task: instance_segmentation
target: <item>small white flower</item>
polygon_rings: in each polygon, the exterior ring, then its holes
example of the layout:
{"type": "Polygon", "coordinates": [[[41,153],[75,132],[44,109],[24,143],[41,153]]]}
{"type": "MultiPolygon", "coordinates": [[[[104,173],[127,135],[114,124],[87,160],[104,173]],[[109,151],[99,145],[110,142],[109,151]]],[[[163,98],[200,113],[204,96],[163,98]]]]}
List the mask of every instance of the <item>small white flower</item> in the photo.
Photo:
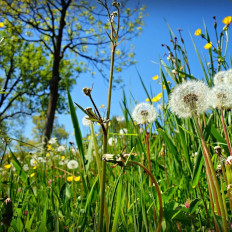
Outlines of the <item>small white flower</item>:
{"type": "Polygon", "coordinates": [[[108,144],[111,146],[113,146],[117,144],[117,138],[111,137],[108,139],[108,144]]]}
{"type": "Polygon", "coordinates": [[[121,122],[125,120],[123,116],[117,116],[116,119],[118,122],[121,122]]]}
{"type": "Polygon", "coordinates": [[[214,85],[216,85],[223,84],[225,80],[225,77],[226,71],[221,71],[217,73],[216,73],[214,77],[213,78],[214,85]]]}
{"type": "Polygon", "coordinates": [[[50,144],[56,144],[57,140],[56,138],[52,138],[47,142],[50,144]]]}
{"type": "Polygon", "coordinates": [[[128,130],[126,128],[122,128],[122,130],[121,128],[119,132],[121,135],[129,133],[128,132],[128,130]]]}
{"type": "Polygon", "coordinates": [[[132,118],[139,124],[151,123],[152,122],[157,118],[157,112],[154,106],[148,103],[139,103],[141,104],[136,105],[132,113],[132,118]]]}
{"type": "Polygon", "coordinates": [[[91,123],[91,121],[90,121],[88,116],[87,115],[83,117],[82,120],[82,124],[87,127],[90,127],[91,123]]]}
{"type": "Polygon", "coordinates": [[[58,147],[57,150],[59,152],[61,152],[65,151],[65,147],[62,145],[58,147]]]}
{"type": "Polygon", "coordinates": [[[71,160],[67,163],[67,167],[70,169],[74,169],[78,168],[78,162],[75,160],[71,160]]]}
{"type": "Polygon", "coordinates": [[[211,106],[214,108],[220,109],[223,108],[230,109],[232,106],[232,86],[231,86],[224,84],[219,84],[217,85],[216,85],[212,88],[211,93],[208,98],[209,104],[211,106]]]}
{"type": "Polygon", "coordinates": [[[192,81],[185,82],[176,86],[173,91],[170,95],[169,104],[171,111],[179,117],[181,118],[185,118],[192,117],[194,113],[195,114],[199,115],[205,112],[209,107],[208,100],[208,96],[210,91],[209,87],[204,84],[204,83],[200,81],[190,80],[192,81]]]}

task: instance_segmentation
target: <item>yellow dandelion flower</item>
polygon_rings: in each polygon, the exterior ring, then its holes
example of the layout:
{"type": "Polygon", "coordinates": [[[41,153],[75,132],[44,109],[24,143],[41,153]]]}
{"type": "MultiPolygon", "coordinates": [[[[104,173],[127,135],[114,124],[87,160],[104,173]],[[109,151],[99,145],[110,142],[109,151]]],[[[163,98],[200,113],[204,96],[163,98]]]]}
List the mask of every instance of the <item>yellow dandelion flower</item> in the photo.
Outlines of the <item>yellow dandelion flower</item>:
{"type": "Polygon", "coordinates": [[[148,102],[150,101],[149,98],[146,98],[145,101],[148,102]]]}
{"type": "Polygon", "coordinates": [[[229,25],[231,22],[232,21],[232,17],[230,16],[226,16],[228,17],[225,17],[222,21],[224,24],[229,25]]]}
{"type": "Polygon", "coordinates": [[[9,155],[8,154],[8,158],[11,158],[13,156],[9,155]]]}
{"type": "Polygon", "coordinates": [[[11,164],[7,164],[9,165],[5,165],[4,168],[9,169],[11,168],[11,164]]]}
{"type": "Polygon", "coordinates": [[[61,159],[64,160],[65,158],[65,156],[61,156],[61,159]]]}
{"type": "Polygon", "coordinates": [[[37,162],[38,161],[33,161],[33,164],[36,164],[37,162]]]}
{"type": "Polygon", "coordinates": [[[98,135],[100,134],[95,134],[96,137],[100,136],[98,135]]]}
{"type": "Polygon", "coordinates": [[[72,182],[73,180],[73,176],[68,176],[67,179],[68,182],[72,182]]]}
{"type": "Polygon", "coordinates": [[[33,168],[34,170],[37,169],[37,166],[34,166],[33,168]]]}
{"type": "Polygon", "coordinates": [[[164,89],[166,89],[166,86],[164,85],[161,87],[164,89]]]}
{"type": "Polygon", "coordinates": [[[92,139],[91,138],[90,134],[88,137],[88,140],[92,139]]]}
{"type": "Polygon", "coordinates": [[[96,124],[99,126],[102,124],[98,123],[96,124]]]}
{"type": "Polygon", "coordinates": [[[48,151],[46,154],[46,157],[49,157],[50,155],[50,153],[48,151]]]}
{"type": "Polygon", "coordinates": [[[194,34],[196,36],[200,36],[201,34],[201,29],[200,28],[196,30],[194,34]]]}
{"type": "Polygon", "coordinates": [[[30,176],[31,178],[35,176],[35,173],[32,173],[30,176]]]}
{"type": "Polygon", "coordinates": [[[152,99],[152,102],[157,102],[161,99],[162,95],[162,93],[160,93],[152,99]]]}
{"type": "Polygon", "coordinates": [[[210,49],[212,46],[212,42],[207,43],[204,47],[206,49],[210,49]]]}
{"type": "Polygon", "coordinates": [[[49,144],[48,143],[47,148],[48,151],[51,150],[51,145],[49,144]]]}
{"type": "Polygon", "coordinates": [[[4,27],[4,23],[2,22],[0,22],[0,28],[4,27]]]}
{"type": "Polygon", "coordinates": [[[152,77],[153,80],[157,80],[158,79],[158,75],[156,75],[152,77]]]}
{"type": "Polygon", "coordinates": [[[80,179],[80,176],[76,177],[75,176],[74,181],[78,182],[79,180],[80,182],[81,177],[80,179]]]}

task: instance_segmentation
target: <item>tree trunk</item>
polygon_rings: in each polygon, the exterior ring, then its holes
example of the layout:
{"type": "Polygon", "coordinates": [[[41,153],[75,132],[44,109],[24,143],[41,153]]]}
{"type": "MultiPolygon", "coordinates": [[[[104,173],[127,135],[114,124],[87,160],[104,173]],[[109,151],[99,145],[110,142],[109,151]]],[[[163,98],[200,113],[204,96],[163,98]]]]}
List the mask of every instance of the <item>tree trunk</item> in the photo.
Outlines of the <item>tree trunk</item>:
{"type": "Polygon", "coordinates": [[[55,113],[57,105],[59,95],[58,90],[59,82],[60,78],[59,73],[59,69],[60,59],[59,54],[55,57],[54,55],[54,61],[53,65],[52,78],[50,82],[50,90],[48,106],[47,113],[47,118],[43,136],[43,145],[46,147],[48,141],[51,137],[55,117],[55,113]]]}

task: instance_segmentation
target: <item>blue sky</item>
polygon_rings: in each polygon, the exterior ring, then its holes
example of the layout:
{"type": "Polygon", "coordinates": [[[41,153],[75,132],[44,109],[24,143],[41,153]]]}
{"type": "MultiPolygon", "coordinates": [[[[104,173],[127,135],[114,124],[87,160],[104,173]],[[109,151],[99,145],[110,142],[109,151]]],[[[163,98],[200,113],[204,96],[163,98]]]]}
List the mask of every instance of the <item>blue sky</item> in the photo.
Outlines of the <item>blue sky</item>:
{"type": "MultiPolygon", "coordinates": [[[[175,34],[178,35],[178,28],[182,29],[182,35],[185,41],[192,73],[197,77],[202,78],[203,76],[198,59],[194,50],[189,33],[192,34],[200,52],[205,52],[203,47],[205,43],[202,38],[194,36],[194,32],[198,28],[204,29],[203,20],[205,21],[210,35],[214,37],[213,20],[213,16],[217,16],[218,28],[223,28],[222,19],[226,16],[232,15],[232,2],[228,0],[197,0],[193,1],[187,0],[168,0],[164,1],[160,0],[144,0],[140,2],[147,6],[148,17],[145,18],[145,25],[140,36],[127,43],[135,46],[134,52],[136,53],[135,59],[137,60],[137,64],[123,71],[121,75],[124,81],[127,98],[130,99],[130,91],[138,102],[142,102],[146,99],[146,95],[141,86],[137,73],[136,67],[142,77],[145,84],[148,89],[151,87],[153,89],[154,95],[160,93],[161,89],[160,85],[155,82],[152,77],[159,74],[159,58],[166,60],[163,54],[168,51],[160,44],[170,44],[169,30],[164,19],[166,19],[175,34]]],[[[85,108],[91,106],[90,100],[82,93],[82,87],[91,87],[94,83],[94,88],[92,93],[97,105],[107,104],[108,83],[99,75],[92,77],[87,74],[83,74],[77,80],[77,84],[73,89],[71,93],[73,100],[85,108]]],[[[120,104],[122,97],[122,89],[113,90],[112,97],[112,101],[111,116],[122,115],[120,104]]],[[[70,115],[58,115],[59,122],[65,125],[65,129],[70,133],[70,140],[74,140],[70,115]]],[[[26,136],[30,137],[31,124],[29,122],[26,132],[26,136]]],[[[78,118],[81,120],[84,115],[80,110],[77,110],[78,118]]],[[[88,132],[88,128],[84,128],[81,124],[82,131],[84,135],[88,132]]],[[[133,0],[131,0],[131,7],[133,7],[133,0]]],[[[133,102],[130,107],[133,109],[134,105],[133,102]]],[[[231,41],[229,45],[231,48],[231,41]]]]}

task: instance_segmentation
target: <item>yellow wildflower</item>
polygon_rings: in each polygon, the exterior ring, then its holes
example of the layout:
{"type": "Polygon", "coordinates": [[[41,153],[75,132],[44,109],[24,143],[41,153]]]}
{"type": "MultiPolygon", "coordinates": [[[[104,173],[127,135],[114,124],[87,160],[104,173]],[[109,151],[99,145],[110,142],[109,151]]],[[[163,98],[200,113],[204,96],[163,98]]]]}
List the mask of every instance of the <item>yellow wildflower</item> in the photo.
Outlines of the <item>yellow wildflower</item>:
{"type": "Polygon", "coordinates": [[[35,173],[32,173],[30,176],[31,178],[35,176],[35,173]]]}
{"type": "Polygon", "coordinates": [[[230,16],[226,16],[228,17],[225,17],[222,21],[224,24],[229,25],[231,22],[232,21],[232,17],[230,16]]]}
{"type": "Polygon", "coordinates": [[[153,80],[157,80],[158,79],[158,75],[156,75],[152,77],[153,80]]]}
{"type": "Polygon", "coordinates": [[[146,98],[145,101],[148,102],[150,101],[149,98],[146,98]]]}
{"type": "Polygon", "coordinates": [[[64,160],[65,158],[65,156],[61,156],[61,159],[64,160]]]}
{"type": "Polygon", "coordinates": [[[9,169],[11,168],[11,164],[7,164],[9,165],[5,165],[4,168],[9,169]]]}
{"type": "Polygon", "coordinates": [[[161,87],[164,89],[166,89],[166,86],[164,85],[161,87]]]}
{"type": "Polygon", "coordinates": [[[162,93],[159,93],[157,96],[152,99],[152,102],[157,102],[161,99],[162,95],[162,93]]]}
{"type": "Polygon", "coordinates": [[[98,123],[96,124],[99,126],[102,124],[98,123]]]}
{"type": "Polygon", "coordinates": [[[4,23],[2,22],[0,22],[0,28],[4,27],[4,23]]]}
{"type": "Polygon", "coordinates": [[[207,43],[204,47],[206,49],[210,49],[212,46],[212,42],[207,43]]]}
{"type": "Polygon", "coordinates": [[[50,153],[48,151],[46,154],[46,157],[49,157],[50,155],[50,153]]]}
{"type": "Polygon", "coordinates": [[[88,140],[92,139],[91,138],[90,134],[88,137],[88,140]]]}
{"type": "Polygon", "coordinates": [[[200,36],[201,34],[201,29],[200,28],[196,30],[194,34],[196,36],[200,36]]]}
{"type": "Polygon", "coordinates": [[[68,182],[72,182],[73,180],[73,176],[68,176],[67,179],[68,182]]]}
{"type": "Polygon", "coordinates": [[[137,124],[134,120],[134,124],[136,127],[137,124]]]}
{"type": "Polygon", "coordinates": [[[34,166],[33,168],[34,170],[37,169],[37,166],[34,166]]]}
{"type": "Polygon", "coordinates": [[[96,137],[100,136],[98,135],[100,134],[95,134],[96,137]]]}
{"type": "Polygon", "coordinates": [[[48,143],[47,148],[48,151],[51,150],[51,145],[49,144],[48,143]]]}
{"type": "Polygon", "coordinates": [[[102,104],[99,108],[100,109],[104,107],[106,105],[102,104]]]}
{"type": "Polygon", "coordinates": [[[79,180],[80,182],[80,176],[76,177],[75,176],[74,181],[78,182],[79,180]]]}

